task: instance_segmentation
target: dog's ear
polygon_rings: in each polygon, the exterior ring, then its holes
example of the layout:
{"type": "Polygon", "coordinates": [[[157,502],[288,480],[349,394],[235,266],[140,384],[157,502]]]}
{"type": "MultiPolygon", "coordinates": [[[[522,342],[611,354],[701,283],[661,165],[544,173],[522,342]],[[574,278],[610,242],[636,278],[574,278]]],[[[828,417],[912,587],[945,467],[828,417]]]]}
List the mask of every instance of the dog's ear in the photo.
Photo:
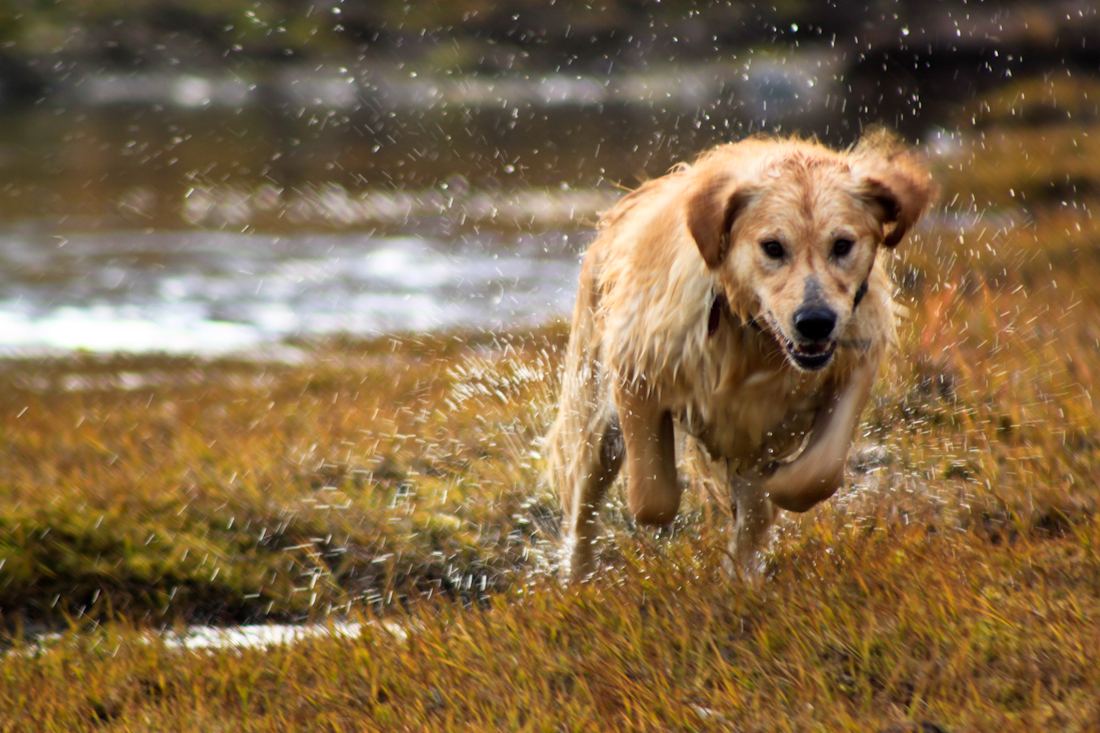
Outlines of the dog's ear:
{"type": "Polygon", "coordinates": [[[922,161],[891,132],[880,128],[867,133],[851,152],[853,170],[860,186],[859,194],[868,204],[876,209],[885,229],[884,244],[888,247],[895,247],[907,232],[918,220],[933,198],[936,188],[930,174],[922,161]]]}
{"type": "Polygon", "coordinates": [[[687,227],[709,269],[714,269],[723,261],[730,247],[730,235],[733,222],[748,201],[748,192],[739,186],[732,176],[718,172],[704,172],[690,190],[685,205],[687,227]]]}

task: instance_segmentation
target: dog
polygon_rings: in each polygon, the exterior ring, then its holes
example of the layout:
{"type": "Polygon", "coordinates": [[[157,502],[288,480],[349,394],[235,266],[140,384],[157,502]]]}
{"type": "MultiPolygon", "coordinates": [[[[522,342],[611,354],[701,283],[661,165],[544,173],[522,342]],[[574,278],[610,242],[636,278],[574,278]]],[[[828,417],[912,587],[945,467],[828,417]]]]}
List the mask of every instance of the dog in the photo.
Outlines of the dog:
{"type": "Polygon", "coordinates": [[[879,129],[842,152],[799,138],[756,137],[717,147],[630,192],[600,220],[600,234],[584,255],[565,364],[557,417],[545,439],[548,478],[562,498],[566,571],[579,580],[594,572],[598,509],[625,461],[627,506],[638,524],[665,525],[674,520],[682,497],[676,462],[677,431],[690,436],[726,478],[735,520],[729,554],[736,573],[759,573],[759,550],[780,509],[801,513],[830,497],[842,484],[847,454],[884,355],[896,342],[896,310],[882,252],[897,246],[931,202],[935,184],[918,156],[890,132],[879,129]]]}

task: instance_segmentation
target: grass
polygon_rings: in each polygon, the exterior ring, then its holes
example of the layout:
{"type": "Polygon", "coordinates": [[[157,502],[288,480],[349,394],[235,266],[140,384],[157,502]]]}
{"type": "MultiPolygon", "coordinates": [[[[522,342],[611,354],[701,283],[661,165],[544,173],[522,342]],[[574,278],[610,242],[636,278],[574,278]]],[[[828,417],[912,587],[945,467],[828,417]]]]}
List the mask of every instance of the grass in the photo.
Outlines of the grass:
{"type": "Polygon", "coordinates": [[[716,534],[706,530],[659,548],[640,543],[599,583],[564,591],[545,580],[498,596],[484,610],[421,606],[404,620],[411,632],[407,640],[370,626],[359,640],[309,642],[268,651],[186,653],[136,642],[130,629],[107,630],[34,657],[7,657],[2,664],[6,685],[0,697],[12,729],[219,730],[483,729],[488,730],[608,729],[617,730],[878,730],[900,721],[933,720],[951,730],[1094,730],[1100,719],[1095,693],[1100,676],[1092,656],[1097,644],[1097,565],[1082,558],[1081,544],[1100,540],[1095,524],[1064,537],[1024,537],[997,545],[976,531],[929,532],[929,516],[912,517],[907,528],[889,519],[887,510],[851,523],[820,517],[777,554],[778,570],[764,588],[732,587],[717,570],[716,534]]]}
{"type": "Polygon", "coordinates": [[[1100,155],[1100,82],[1086,77],[1074,77],[1068,72],[1021,79],[981,98],[959,111],[955,120],[961,131],[937,174],[946,194],[945,201],[957,206],[1038,207],[1069,204],[1100,195],[1100,155]]]}
{"type": "Polygon", "coordinates": [[[500,582],[500,574],[520,564],[533,518],[551,514],[550,504],[532,493],[537,470],[527,453],[541,426],[529,407],[534,368],[541,380],[559,328],[504,353],[507,338],[460,337],[395,340],[320,346],[303,366],[238,360],[203,363],[162,357],[78,357],[53,361],[9,361],[0,366],[0,440],[7,458],[0,470],[5,509],[0,519],[0,608],[9,627],[23,622],[58,624],[70,619],[105,620],[121,616],[140,621],[167,622],[178,618],[225,621],[304,616],[362,599],[378,606],[409,587],[467,599],[500,582]]]}
{"type": "Polygon", "coordinates": [[[535,441],[549,419],[562,327],[511,337],[461,336],[316,344],[302,363],[192,362],[144,356],[5,362],[3,399],[3,604],[14,650],[1,659],[0,718],[13,730],[559,729],[874,730],[930,720],[950,731],[1094,730],[1100,723],[1100,675],[1092,651],[1100,647],[1099,419],[1091,402],[1100,370],[1100,295],[1088,285],[1100,276],[1100,225],[1061,210],[1018,228],[926,229],[896,263],[909,308],[904,353],[878,387],[850,467],[850,489],[810,514],[784,518],[771,554],[768,581],[752,588],[729,582],[718,572],[726,513],[695,491],[670,537],[634,530],[619,506],[607,513],[602,578],[578,588],[562,588],[545,569],[555,531],[556,503],[539,485],[535,441]],[[405,639],[370,624],[357,640],[315,640],[272,650],[189,652],[137,639],[149,623],[315,615],[388,615],[409,630],[405,639]],[[59,622],[71,625],[63,641],[35,652],[18,628],[59,622]]]}
{"type": "Polygon", "coordinates": [[[1100,226],[1080,204],[978,216],[976,209],[925,228],[902,247],[894,268],[908,316],[901,352],[876,389],[849,466],[849,488],[807,515],[784,515],[769,556],[766,581],[746,587],[719,572],[727,510],[693,490],[673,530],[657,534],[632,527],[617,492],[604,522],[600,578],[578,587],[562,587],[551,572],[558,509],[538,478],[537,438],[550,420],[564,327],[506,336],[462,335],[301,344],[301,362],[81,356],[0,363],[0,497],[0,603],[10,648],[0,659],[0,730],[603,730],[1092,731],[1100,728],[1100,514],[1100,418],[1093,403],[1100,369],[1100,226]],[[369,623],[357,639],[315,639],[268,650],[184,651],[144,636],[150,626],[205,620],[365,618],[384,616],[406,631],[369,623]],[[67,628],[60,641],[38,646],[30,631],[67,628]]]}

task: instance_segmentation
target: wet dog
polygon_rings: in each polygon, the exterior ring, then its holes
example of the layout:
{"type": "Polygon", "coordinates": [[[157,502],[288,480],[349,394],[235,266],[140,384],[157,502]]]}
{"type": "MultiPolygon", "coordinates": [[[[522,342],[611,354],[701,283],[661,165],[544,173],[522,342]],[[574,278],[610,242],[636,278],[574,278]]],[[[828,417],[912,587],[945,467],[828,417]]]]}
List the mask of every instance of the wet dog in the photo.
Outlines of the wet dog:
{"type": "Polygon", "coordinates": [[[759,548],[779,509],[802,512],[831,496],[842,484],[847,453],[884,354],[895,341],[895,306],[881,253],[896,246],[930,203],[934,184],[918,158],[889,132],[868,133],[854,148],[838,152],[811,141],[757,137],[719,147],[626,195],[601,221],[602,232],[584,256],[557,417],[546,439],[549,478],[562,497],[567,562],[572,578],[584,578],[595,569],[596,518],[606,492],[625,461],[627,504],[638,523],[662,525],[673,521],[682,498],[676,463],[676,430],[691,435],[728,482],[736,519],[730,552],[740,570],[754,571],[759,548]]]}

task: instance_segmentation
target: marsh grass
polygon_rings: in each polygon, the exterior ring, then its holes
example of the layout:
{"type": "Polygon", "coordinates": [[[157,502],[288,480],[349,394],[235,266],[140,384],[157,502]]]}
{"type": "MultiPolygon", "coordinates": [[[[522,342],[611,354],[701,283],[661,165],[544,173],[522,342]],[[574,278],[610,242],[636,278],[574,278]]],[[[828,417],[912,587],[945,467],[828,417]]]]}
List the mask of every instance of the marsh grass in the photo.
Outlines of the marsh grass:
{"type": "Polygon", "coordinates": [[[957,114],[956,121],[963,132],[954,138],[936,178],[944,185],[945,201],[954,206],[1034,207],[1073,205],[1080,200],[1100,198],[1100,82],[1086,77],[1075,77],[1065,74],[1021,79],[975,101],[957,114]]]}
{"type": "Polygon", "coordinates": [[[470,600],[492,588],[528,554],[533,521],[554,511],[533,491],[537,471],[530,453],[542,419],[530,410],[533,390],[543,389],[559,328],[512,348],[507,337],[449,337],[329,344],[312,350],[306,364],[91,356],[42,361],[9,360],[0,366],[0,436],[7,458],[0,470],[5,509],[0,519],[0,603],[9,628],[24,620],[36,624],[121,618],[153,622],[302,617],[354,601],[389,606],[409,588],[470,600]]]}
{"type": "Polygon", "coordinates": [[[508,336],[462,335],[299,344],[301,361],[200,361],[147,357],[10,360],[0,365],[0,435],[7,459],[0,467],[0,594],[10,649],[0,660],[0,730],[807,730],[1092,731],[1100,729],[1100,517],[1100,419],[1093,403],[1100,363],[1100,228],[1084,205],[1002,215],[969,213],[921,229],[893,264],[907,311],[901,349],[877,387],[850,461],[848,488],[811,513],[782,517],[761,583],[731,582],[720,573],[728,511],[695,489],[671,532],[654,533],[631,526],[616,490],[603,518],[600,577],[576,587],[561,587],[552,571],[559,510],[539,481],[538,439],[549,421],[565,327],[508,336]],[[311,639],[274,649],[180,650],[146,634],[150,625],[267,618],[362,619],[360,638],[311,639]],[[38,645],[30,631],[58,624],[68,629],[57,642],[38,645]],[[382,615],[406,631],[397,635],[369,619],[382,615]]]}

